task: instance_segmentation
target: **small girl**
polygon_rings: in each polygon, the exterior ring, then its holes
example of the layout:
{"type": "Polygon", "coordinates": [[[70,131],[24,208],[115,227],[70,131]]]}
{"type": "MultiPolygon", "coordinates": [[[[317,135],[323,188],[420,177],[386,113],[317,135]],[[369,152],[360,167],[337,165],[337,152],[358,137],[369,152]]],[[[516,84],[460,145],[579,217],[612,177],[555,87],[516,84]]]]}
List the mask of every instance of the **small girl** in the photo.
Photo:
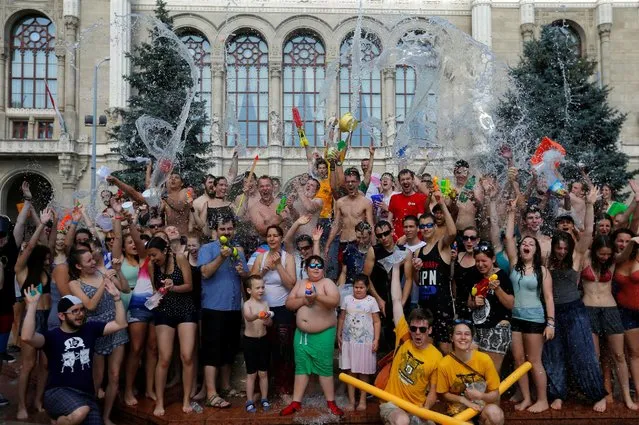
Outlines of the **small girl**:
{"type": "Polygon", "coordinates": [[[266,326],[272,325],[273,312],[269,311],[269,306],[263,299],[265,288],[264,279],[259,275],[251,275],[246,281],[246,290],[250,297],[243,305],[243,315],[245,323],[244,338],[244,355],[247,373],[246,386],[246,392],[247,400],[245,406],[246,411],[254,414],[257,410],[255,406],[254,393],[256,378],[259,374],[259,384],[261,396],[260,404],[265,412],[271,407],[268,401],[268,376],[267,372],[270,357],[266,326]]]}
{"type": "MultiPolygon", "coordinates": [[[[360,274],[354,278],[353,295],[348,295],[342,300],[337,332],[340,352],[339,367],[351,375],[365,382],[369,382],[369,375],[373,375],[376,371],[376,353],[380,336],[381,324],[378,305],[374,298],[367,294],[368,275],[360,274]]],[[[346,409],[351,411],[355,409],[355,388],[348,384],[348,391],[349,403],[346,409]]],[[[366,393],[361,391],[357,410],[366,411],[366,393]]]]}

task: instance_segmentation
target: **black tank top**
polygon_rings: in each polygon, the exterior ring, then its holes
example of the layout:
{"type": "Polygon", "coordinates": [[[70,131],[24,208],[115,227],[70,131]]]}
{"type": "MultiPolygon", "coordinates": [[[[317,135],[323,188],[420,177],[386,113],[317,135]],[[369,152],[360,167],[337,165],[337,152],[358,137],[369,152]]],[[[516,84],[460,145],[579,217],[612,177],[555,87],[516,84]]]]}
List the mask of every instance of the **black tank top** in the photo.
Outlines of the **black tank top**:
{"type": "Polygon", "coordinates": [[[422,260],[422,267],[419,273],[419,277],[417,284],[419,291],[419,302],[431,310],[434,306],[443,302],[450,302],[452,307],[452,297],[450,293],[450,266],[444,262],[441,256],[437,245],[435,245],[428,254],[424,254],[425,247],[421,248],[418,254],[418,258],[422,260]]]}

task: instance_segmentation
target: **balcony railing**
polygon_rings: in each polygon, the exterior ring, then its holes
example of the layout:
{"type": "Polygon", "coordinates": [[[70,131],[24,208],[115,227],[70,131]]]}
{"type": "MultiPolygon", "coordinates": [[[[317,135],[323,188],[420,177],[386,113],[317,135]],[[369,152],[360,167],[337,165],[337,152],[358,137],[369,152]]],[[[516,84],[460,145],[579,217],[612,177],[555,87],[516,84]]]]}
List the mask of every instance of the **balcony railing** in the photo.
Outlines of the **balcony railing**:
{"type": "Polygon", "coordinates": [[[39,139],[35,140],[27,139],[0,139],[0,156],[19,156],[23,155],[34,156],[56,156],[60,154],[71,154],[88,155],[90,146],[88,143],[83,143],[62,138],[63,139],[39,139]]]}

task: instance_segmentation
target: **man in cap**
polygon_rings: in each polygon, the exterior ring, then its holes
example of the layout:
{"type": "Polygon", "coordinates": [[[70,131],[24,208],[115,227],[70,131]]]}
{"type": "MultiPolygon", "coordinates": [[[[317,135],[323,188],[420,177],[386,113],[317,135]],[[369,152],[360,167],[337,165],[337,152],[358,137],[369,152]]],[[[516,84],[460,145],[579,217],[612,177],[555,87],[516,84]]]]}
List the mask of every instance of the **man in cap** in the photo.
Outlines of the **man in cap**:
{"type": "Polygon", "coordinates": [[[94,394],[92,363],[95,343],[98,338],[111,334],[127,327],[126,315],[119,291],[108,278],[105,283],[105,288],[115,301],[115,320],[110,322],[86,322],[86,309],[79,298],[71,295],[64,296],[58,303],[58,317],[61,323],[58,327],[41,334],[35,332],[35,312],[41,294],[33,285],[25,291],[27,309],[22,331],[22,341],[38,349],[43,348],[49,362],[49,375],[44,397],[44,408],[56,425],[74,425],[79,424],[102,425],[103,421],[94,394]]]}

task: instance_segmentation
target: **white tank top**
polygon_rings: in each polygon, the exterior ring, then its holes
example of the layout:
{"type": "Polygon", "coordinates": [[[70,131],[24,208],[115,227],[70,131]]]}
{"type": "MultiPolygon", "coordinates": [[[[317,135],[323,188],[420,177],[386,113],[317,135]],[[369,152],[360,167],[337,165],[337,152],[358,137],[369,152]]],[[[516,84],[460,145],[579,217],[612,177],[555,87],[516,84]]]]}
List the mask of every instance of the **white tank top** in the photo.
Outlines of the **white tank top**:
{"type": "MultiPolygon", "coordinates": [[[[277,270],[269,270],[263,277],[265,288],[265,301],[268,303],[269,307],[277,307],[284,306],[290,291],[282,282],[281,278],[277,270]]],[[[285,266],[287,254],[285,250],[280,251],[281,259],[280,259],[282,266],[285,266]]],[[[265,252],[262,258],[261,267],[263,269],[269,252],[265,252]]]]}

